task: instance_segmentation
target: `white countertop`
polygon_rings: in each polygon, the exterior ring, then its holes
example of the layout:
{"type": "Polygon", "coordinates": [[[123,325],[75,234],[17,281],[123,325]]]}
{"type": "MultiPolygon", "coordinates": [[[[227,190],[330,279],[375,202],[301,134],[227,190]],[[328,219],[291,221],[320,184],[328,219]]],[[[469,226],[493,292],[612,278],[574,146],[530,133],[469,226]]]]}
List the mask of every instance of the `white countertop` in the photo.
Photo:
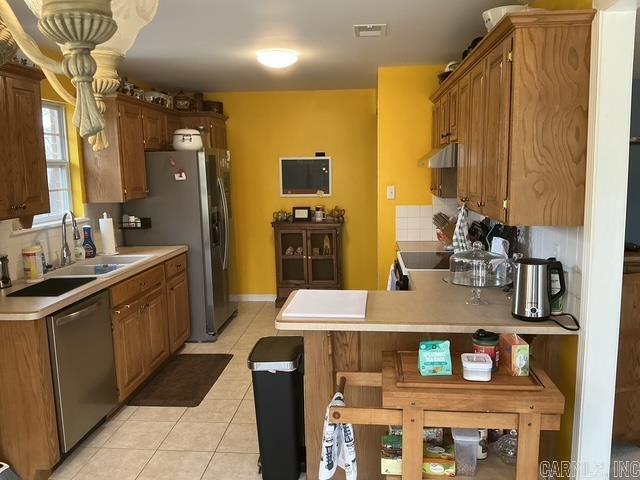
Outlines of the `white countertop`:
{"type": "MultiPolygon", "coordinates": [[[[367,301],[366,316],[364,320],[321,318],[282,318],[282,313],[291,299],[291,295],[276,319],[275,327],[281,330],[340,331],[464,333],[472,333],[481,328],[500,333],[536,334],[551,335],[570,335],[575,333],[563,329],[551,321],[533,323],[517,320],[511,316],[511,301],[501,289],[483,289],[482,298],[488,301],[488,305],[475,306],[465,304],[470,295],[472,288],[448,284],[443,280],[448,278],[448,271],[412,271],[410,274],[413,291],[369,291],[367,301]]],[[[398,246],[401,251],[440,251],[442,243],[438,242],[398,242],[398,246]]]]}
{"type": "MultiPolygon", "coordinates": [[[[114,285],[141,272],[164,262],[188,250],[187,246],[146,246],[142,247],[119,247],[120,254],[127,255],[144,255],[150,257],[104,276],[98,276],[96,280],[79,287],[57,297],[6,297],[7,294],[21,289],[29,285],[23,280],[18,280],[14,282],[12,287],[0,291],[0,321],[22,321],[37,320],[62,309],[84,298],[114,285]]],[[[114,264],[118,257],[114,255],[114,264]]]]}

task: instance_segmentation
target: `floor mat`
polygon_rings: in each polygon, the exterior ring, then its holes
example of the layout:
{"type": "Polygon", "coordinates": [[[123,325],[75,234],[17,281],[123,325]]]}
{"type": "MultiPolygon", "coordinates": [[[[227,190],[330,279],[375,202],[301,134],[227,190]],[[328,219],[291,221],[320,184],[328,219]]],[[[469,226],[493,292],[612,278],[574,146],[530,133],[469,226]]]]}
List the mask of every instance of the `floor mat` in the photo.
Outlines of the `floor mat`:
{"type": "Polygon", "coordinates": [[[216,381],[233,356],[229,354],[181,354],[175,356],[156,373],[127,404],[135,406],[186,407],[195,407],[199,405],[216,381]]]}

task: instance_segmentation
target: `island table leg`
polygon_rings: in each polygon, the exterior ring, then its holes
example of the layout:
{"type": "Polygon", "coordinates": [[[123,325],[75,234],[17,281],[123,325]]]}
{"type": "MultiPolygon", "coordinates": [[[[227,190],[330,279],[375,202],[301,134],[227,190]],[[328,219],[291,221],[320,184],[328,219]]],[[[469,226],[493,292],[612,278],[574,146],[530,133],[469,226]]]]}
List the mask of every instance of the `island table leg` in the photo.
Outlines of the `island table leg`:
{"type": "Polygon", "coordinates": [[[424,412],[422,408],[408,408],[403,410],[403,427],[402,450],[402,480],[422,480],[423,453],[423,424],[424,412]]]}
{"type": "Polygon", "coordinates": [[[516,474],[516,480],[538,480],[539,476],[538,466],[539,462],[540,438],[541,418],[541,414],[520,414],[518,424],[518,444],[516,474]]]}

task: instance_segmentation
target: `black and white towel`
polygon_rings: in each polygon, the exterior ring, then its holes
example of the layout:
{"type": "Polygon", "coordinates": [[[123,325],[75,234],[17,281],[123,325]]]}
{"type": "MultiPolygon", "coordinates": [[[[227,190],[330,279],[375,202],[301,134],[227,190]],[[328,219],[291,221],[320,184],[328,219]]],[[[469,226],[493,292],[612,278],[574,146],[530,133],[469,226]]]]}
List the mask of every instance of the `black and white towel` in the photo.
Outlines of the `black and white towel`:
{"type": "Polygon", "coordinates": [[[335,394],[327,408],[324,421],[322,450],[319,471],[319,480],[328,480],[332,479],[338,467],[344,469],[347,480],[357,480],[357,470],[354,429],[352,425],[343,423],[335,424],[329,422],[329,409],[332,407],[345,406],[344,398],[343,394],[339,392],[335,394]]]}

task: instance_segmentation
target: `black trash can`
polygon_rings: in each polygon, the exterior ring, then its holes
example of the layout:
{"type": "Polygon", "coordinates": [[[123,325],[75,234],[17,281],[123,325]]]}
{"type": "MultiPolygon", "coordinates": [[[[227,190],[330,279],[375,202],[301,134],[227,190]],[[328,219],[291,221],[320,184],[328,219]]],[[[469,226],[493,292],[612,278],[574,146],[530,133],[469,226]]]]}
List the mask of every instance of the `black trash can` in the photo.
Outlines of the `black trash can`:
{"type": "Polygon", "coordinates": [[[248,359],[248,366],[252,371],[252,376],[262,474],[263,480],[298,480],[305,461],[304,434],[303,355],[303,338],[296,336],[262,337],[252,349],[248,359]]]}

